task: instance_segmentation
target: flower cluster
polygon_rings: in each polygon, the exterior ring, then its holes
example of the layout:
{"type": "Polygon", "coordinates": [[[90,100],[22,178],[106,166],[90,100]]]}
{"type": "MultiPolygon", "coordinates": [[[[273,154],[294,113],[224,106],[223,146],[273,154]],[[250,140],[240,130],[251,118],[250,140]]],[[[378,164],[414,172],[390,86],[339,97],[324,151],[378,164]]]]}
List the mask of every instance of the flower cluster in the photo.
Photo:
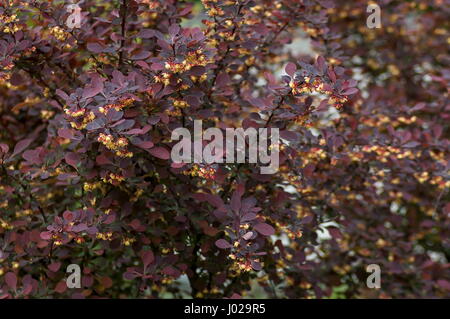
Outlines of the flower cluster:
{"type": "Polygon", "coordinates": [[[100,133],[97,139],[97,141],[104,145],[107,149],[116,151],[115,154],[120,157],[132,157],[133,153],[129,151],[125,150],[128,145],[128,139],[122,137],[115,139],[112,135],[108,134],[100,133]]]}
{"type": "Polygon", "coordinates": [[[108,183],[115,185],[120,183],[124,181],[125,179],[125,177],[119,174],[111,173],[110,173],[103,177],[102,180],[103,182],[108,183]]]}
{"type": "Polygon", "coordinates": [[[100,113],[107,114],[110,109],[113,109],[117,111],[121,111],[123,109],[132,105],[135,100],[134,98],[122,98],[116,103],[107,104],[107,105],[99,107],[98,109],[100,113]]]}
{"type": "Polygon", "coordinates": [[[19,21],[19,20],[16,14],[10,15],[10,16],[3,14],[0,13],[0,32],[9,33],[15,33],[21,30],[21,26],[19,24],[15,23],[19,21]]]}
{"type": "Polygon", "coordinates": [[[70,119],[70,123],[71,127],[76,129],[77,130],[82,130],[86,128],[86,126],[96,118],[95,114],[91,111],[87,111],[86,109],[82,108],[75,110],[70,110],[69,108],[65,108],[64,112],[70,119]]]}
{"type": "Polygon", "coordinates": [[[50,29],[50,31],[51,35],[55,37],[56,39],[60,41],[64,41],[68,38],[70,34],[67,32],[62,28],[58,26],[55,26],[50,29]]]}
{"type": "Polygon", "coordinates": [[[213,167],[208,165],[194,164],[193,164],[191,168],[187,170],[183,171],[185,175],[189,175],[193,177],[199,177],[206,180],[214,180],[216,172],[216,169],[213,167]]]}

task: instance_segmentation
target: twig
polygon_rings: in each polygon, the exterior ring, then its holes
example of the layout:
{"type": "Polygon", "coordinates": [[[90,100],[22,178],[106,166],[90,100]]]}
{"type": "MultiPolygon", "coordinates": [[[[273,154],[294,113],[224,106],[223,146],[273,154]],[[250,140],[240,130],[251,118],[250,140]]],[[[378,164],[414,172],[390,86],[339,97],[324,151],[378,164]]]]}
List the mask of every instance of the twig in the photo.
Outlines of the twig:
{"type": "Polygon", "coordinates": [[[121,27],[121,35],[122,37],[119,52],[119,59],[118,64],[120,69],[124,68],[123,67],[123,56],[124,56],[123,52],[123,48],[125,44],[126,21],[127,11],[127,0],[123,0],[120,9],[120,14],[122,18],[121,27]]]}

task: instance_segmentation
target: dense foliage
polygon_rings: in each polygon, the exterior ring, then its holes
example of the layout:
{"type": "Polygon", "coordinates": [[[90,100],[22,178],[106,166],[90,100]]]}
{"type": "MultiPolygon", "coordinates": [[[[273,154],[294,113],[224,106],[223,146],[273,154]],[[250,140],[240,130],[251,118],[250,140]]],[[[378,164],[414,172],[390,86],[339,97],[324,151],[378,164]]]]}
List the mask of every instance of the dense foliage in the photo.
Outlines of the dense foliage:
{"type": "Polygon", "coordinates": [[[450,297],[449,106],[450,57],[448,53],[450,4],[448,0],[398,1],[380,0],[382,28],[367,28],[367,1],[299,0],[204,0],[200,3],[171,0],[81,0],[81,26],[70,28],[68,1],[2,0],[0,8],[0,292],[1,298],[192,297],[218,298],[251,295],[262,288],[265,296],[281,298],[450,297]],[[258,164],[175,164],[170,160],[171,132],[178,127],[191,128],[199,118],[205,127],[279,127],[282,139],[279,173],[261,176],[258,164]],[[79,264],[83,270],[81,289],[68,289],[65,282],[68,264],[79,264]],[[379,264],[382,272],[382,289],[367,289],[366,265],[379,264]],[[311,50],[299,50],[295,42],[311,45],[311,50]]]}

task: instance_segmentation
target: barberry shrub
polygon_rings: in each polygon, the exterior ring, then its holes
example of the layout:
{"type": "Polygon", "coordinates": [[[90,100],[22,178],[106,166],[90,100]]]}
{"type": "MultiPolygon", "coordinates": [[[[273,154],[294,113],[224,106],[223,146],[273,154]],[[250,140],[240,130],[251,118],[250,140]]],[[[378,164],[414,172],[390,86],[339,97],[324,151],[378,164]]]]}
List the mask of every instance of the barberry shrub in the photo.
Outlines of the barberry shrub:
{"type": "Polygon", "coordinates": [[[400,1],[380,0],[382,28],[367,27],[367,1],[299,0],[205,0],[198,2],[167,0],[83,0],[75,11],[68,8],[69,1],[2,0],[0,8],[0,298],[139,298],[178,297],[217,298],[247,296],[283,298],[450,297],[449,119],[449,0],[400,1]],[[178,164],[171,161],[171,133],[182,126],[192,131],[194,120],[202,120],[204,128],[280,128],[280,170],[274,174],[261,174],[257,163],[178,164]],[[381,270],[381,289],[368,289],[366,266],[377,263],[381,270]],[[81,288],[68,288],[66,268],[73,263],[82,268],[81,288]],[[80,14],[77,26],[73,15],[80,14]]]}

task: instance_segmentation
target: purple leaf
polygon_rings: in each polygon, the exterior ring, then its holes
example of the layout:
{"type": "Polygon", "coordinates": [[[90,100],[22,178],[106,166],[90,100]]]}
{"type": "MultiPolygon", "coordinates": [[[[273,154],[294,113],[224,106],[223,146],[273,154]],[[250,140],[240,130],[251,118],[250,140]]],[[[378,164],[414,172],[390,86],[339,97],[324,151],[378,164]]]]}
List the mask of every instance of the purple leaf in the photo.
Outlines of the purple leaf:
{"type": "Polygon", "coordinates": [[[240,212],[239,211],[241,207],[241,198],[240,194],[236,191],[235,191],[232,196],[230,205],[232,210],[236,212],[240,212]]]}
{"type": "Polygon", "coordinates": [[[50,263],[52,264],[48,265],[48,269],[52,271],[52,272],[56,272],[60,269],[61,263],[62,262],[53,262],[55,263],[50,263]]]}
{"type": "Polygon", "coordinates": [[[248,241],[253,235],[254,233],[251,231],[248,232],[242,236],[243,239],[248,241]]]}
{"type": "Polygon", "coordinates": [[[343,237],[339,229],[335,227],[329,227],[328,230],[330,234],[333,238],[339,239],[343,237]]]}
{"type": "Polygon", "coordinates": [[[77,233],[80,232],[84,231],[88,229],[88,227],[85,223],[81,223],[72,227],[72,231],[77,233]]]}
{"type": "Polygon", "coordinates": [[[227,85],[230,81],[230,78],[228,74],[224,72],[223,72],[219,74],[216,79],[216,83],[217,87],[223,87],[227,85]]]}
{"type": "Polygon", "coordinates": [[[255,224],[254,229],[257,231],[261,234],[265,236],[270,236],[274,234],[275,233],[275,229],[270,225],[266,223],[260,223],[256,225],[255,224]]]}
{"type": "Polygon", "coordinates": [[[133,60],[144,60],[148,58],[151,54],[149,51],[143,51],[145,50],[141,51],[135,54],[130,58],[133,60]]]}
{"type": "Polygon", "coordinates": [[[154,37],[155,35],[155,31],[151,29],[144,29],[140,30],[140,31],[137,36],[141,38],[145,38],[143,39],[154,37]]]}
{"type": "Polygon", "coordinates": [[[149,149],[153,147],[154,145],[154,143],[150,141],[143,141],[136,144],[134,144],[138,147],[145,149],[149,149]]]}
{"type": "Polygon", "coordinates": [[[39,157],[40,152],[39,149],[35,149],[37,150],[26,150],[22,155],[22,156],[24,159],[32,164],[40,164],[41,162],[40,158],[39,157]]]}
{"type": "Polygon", "coordinates": [[[156,157],[161,159],[166,160],[170,158],[170,154],[165,148],[161,147],[154,147],[156,148],[152,148],[148,150],[147,150],[150,154],[156,157]]]}
{"type": "Polygon", "coordinates": [[[241,219],[241,222],[244,222],[253,220],[257,218],[257,215],[254,213],[247,213],[249,214],[245,214],[241,219]]]}
{"type": "Polygon", "coordinates": [[[120,121],[111,126],[112,127],[114,127],[117,131],[121,132],[119,131],[127,130],[134,126],[135,122],[134,120],[126,120],[124,119],[120,121]]]}
{"type": "Polygon", "coordinates": [[[163,268],[162,273],[167,275],[170,276],[175,277],[179,277],[181,273],[179,273],[181,272],[174,267],[172,266],[167,266],[163,268]]]}
{"type": "Polygon", "coordinates": [[[441,279],[437,281],[437,284],[442,288],[446,290],[450,291],[450,282],[446,280],[442,279],[441,279]]]}
{"type": "Polygon", "coordinates": [[[63,91],[59,89],[56,89],[55,92],[57,95],[66,101],[69,99],[69,96],[63,91]]]}
{"type": "Polygon", "coordinates": [[[176,24],[174,24],[169,27],[169,32],[170,36],[174,36],[178,34],[180,30],[180,26],[176,24]]]}
{"type": "Polygon", "coordinates": [[[311,215],[309,215],[305,217],[301,220],[302,225],[303,224],[308,224],[312,222],[313,218],[313,216],[311,215]]]}
{"type": "Polygon", "coordinates": [[[83,97],[87,99],[88,98],[96,96],[98,94],[103,91],[104,87],[103,81],[104,81],[99,75],[95,73],[91,75],[91,83],[83,89],[83,97]]]}
{"type": "Polygon", "coordinates": [[[323,72],[325,67],[326,62],[325,61],[324,57],[320,56],[318,56],[316,63],[317,67],[320,72],[323,72]]]}
{"type": "Polygon", "coordinates": [[[63,214],[64,221],[65,220],[69,222],[73,220],[74,220],[75,216],[73,215],[75,214],[70,211],[65,211],[63,214]]]}
{"type": "Polygon", "coordinates": [[[281,131],[280,132],[280,137],[286,140],[293,141],[294,141],[298,140],[299,136],[297,132],[296,132],[285,130],[281,131]]]}
{"type": "Polygon", "coordinates": [[[73,137],[73,131],[71,129],[65,128],[61,128],[56,132],[58,132],[58,136],[64,138],[68,139],[72,139],[73,137]]]}
{"type": "Polygon", "coordinates": [[[138,273],[134,272],[126,272],[123,274],[123,278],[127,280],[132,280],[140,276],[138,273]]]}
{"type": "Polygon", "coordinates": [[[87,124],[86,129],[86,130],[91,131],[101,128],[105,125],[104,120],[100,118],[98,118],[93,121],[87,124]]]}
{"type": "Polygon", "coordinates": [[[31,144],[32,140],[33,139],[29,138],[21,141],[16,144],[12,155],[10,156],[13,157],[17,155],[23,151],[31,144]]]}
{"type": "Polygon", "coordinates": [[[77,169],[77,165],[79,164],[80,160],[80,155],[76,153],[72,152],[71,153],[67,153],[64,158],[67,164],[77,169]]]}
{"type": "Polygon", "coordinates": [[[359,91],[358,89],[353,87],[353,88],[346,89],[342,94],[347,95],[351,95],[355,94],[359,91]]]}
{"type": "Polygon", "coordinates": [[[142,128],[138,128],[132,129],[123,133],[123,134],[132,135],[141,135],[147,133],[151,128],[151,126],[149,125],[147,125],[142,128]]]}
{"type": "Polygon", "coordinates": [[[141,258],[144,265],[144,269],[145,268],[149,267],[147,266],[154,262],[155,258],[153,252],[150,250],[146,251],[142,251],[141,254],[141,258]]]}
{"type": "Polygon", "coordinates": [[[17,287],[17,279],[16,275],[12,272],[7,272],[5,276],[5,281],[9,288],[13,289],[14,291],[17,287]]]}
{"type": "Polygon", "coordinates": [[[288,63],[287,64],[285,68],[286,73],[290,76],[293,77],[296,71],[297,71],[297,67],[295,63],[290,62],[288,63]]]}
{"type": "Polygon", "coordinates": [[[254,270],[257,271],[261,270],[262,268],[262,267],[261,263],[255,261],[251,261],[251,265],[254,270]]]}
{"type": "Polygon", "coordinates": [[[9,146],[7,144],[1,143],[0,144],[0,151],[5,154],[9,151],[9,146]]]}
{"type": "Polygon", "coordinates": [[[107,157],[103,154],[101,154],[96,157],[96,164],[99,165],[105,165],[112,164],[112,161],[107,157]]]}
{"type": "Polygon", "coordinates": [[[45,231],[47,232],[41,232],[40,234],[40,238],[44,240],[50,240],[52,237],[52,233],[49,231],[45,231]]]}
{"type": "Polygon", "coordinates": [[[337,78],[335,73],[331,67],[329,67],[327,73],[330,79],[333,83],[336,82],[337,78]]]}
{"type": "Polygon", "coordinates": [[[232,247],[232,245],[227,241],[223,239],[220,239],[216,241],[215,244],[218,248],[223,249],[227,249],[232,247]]]}

